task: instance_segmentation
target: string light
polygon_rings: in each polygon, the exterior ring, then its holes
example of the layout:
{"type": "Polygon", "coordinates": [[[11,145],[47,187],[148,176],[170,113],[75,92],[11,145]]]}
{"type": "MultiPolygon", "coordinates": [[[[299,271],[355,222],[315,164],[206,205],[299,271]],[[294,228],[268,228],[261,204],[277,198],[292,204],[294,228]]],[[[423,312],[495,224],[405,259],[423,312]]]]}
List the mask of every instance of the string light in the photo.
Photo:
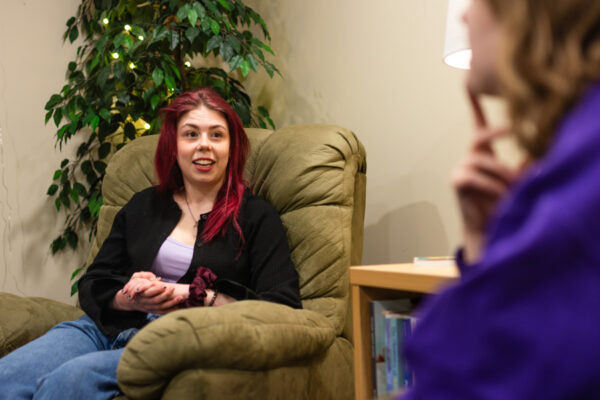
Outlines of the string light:
{"type": "Polygon", "coordinates": [[[136,65],[132,62],[130,62],[129,65],[130,69],[135,69],[136,67],[136,65]]]}
{"type": "Polygon", "coordinates": [[[108,25],[109,21],[108,18],[104,18],[102,21],[104,25],[108,25]]]}
{"type": "Polygon", "coordinates": [[[116,53],[112,53],[112,57],[115,59],[118,59],[119,58],[119,54],[115,52],[116,53]]]}
{"type": "Polygon", "coordinates": [[[125,24],[127,25],[124,25],[124,29],[125,31],[129,31],[131,30],[131,26],[129,24],[125,24]]]}
{"type": "Polygon", "coordinates": [[[139,34],[138,39],[142,41],[144,40],[144,37],[141,35],[140,36],[139,34]]]}
{"type": "Polygon", "coordinates": [[[150,129],[151,125],[150,127],[150,124],[146,123],[145,122],[144,127],[146,130],[150,129]]]}
{"type": "Polygon", "coordinates": [[[184,61],[184,65],[189,68],[190,66],[191,68],[191,63],[190,61],[186,61],[185,63],[184,61]]]}

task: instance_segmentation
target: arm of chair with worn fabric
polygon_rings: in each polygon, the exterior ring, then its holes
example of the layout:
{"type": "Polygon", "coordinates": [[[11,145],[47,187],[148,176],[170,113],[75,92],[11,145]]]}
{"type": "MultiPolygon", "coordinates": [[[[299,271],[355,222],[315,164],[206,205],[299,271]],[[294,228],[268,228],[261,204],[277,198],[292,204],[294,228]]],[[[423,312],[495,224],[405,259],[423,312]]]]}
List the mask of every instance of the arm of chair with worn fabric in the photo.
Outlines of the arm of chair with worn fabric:
{"type": "Polygon", "coordinates": [[[81,310],[73,306],[48,299],[37,297],[22,297],[6,293],[0,293],[0,308],[1,312],[0,325],[0,358],[19,347],[42,335],[52,327],[57,324],[63,321],[76,319],[84,313],[81,310]]]}
{"type": "Polygon", "coordinates": [[[324,353],[333,343],[336,336],[335,329],[325,317],[313,311],[292,309],[286,306],[262,301],[249,300],[215,308],[196,308],[178,311],[163,316],[142,329],[127,346],[120,361],[117,374],[120,386],[124,393],[131,398],[158,398],[173,376],[184,370],[194,368],[245,370],[249,371],[270,369],[293,364],[324,353]]]}

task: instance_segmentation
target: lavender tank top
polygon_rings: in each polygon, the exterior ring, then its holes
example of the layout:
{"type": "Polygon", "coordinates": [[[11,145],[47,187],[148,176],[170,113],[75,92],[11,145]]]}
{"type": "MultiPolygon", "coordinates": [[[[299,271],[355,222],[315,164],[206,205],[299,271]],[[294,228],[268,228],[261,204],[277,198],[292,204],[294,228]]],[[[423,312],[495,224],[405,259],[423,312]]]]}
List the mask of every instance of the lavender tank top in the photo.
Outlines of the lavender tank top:
{"type": "Polygon", "coordinates": [[[169,237],[163,242],[163,243],[152,265],[152,271],[157,277],[161,277],[163,282],[177,282],[187,271],[191,262],[193,254],[193,245],[186,244],[169,237]]]}

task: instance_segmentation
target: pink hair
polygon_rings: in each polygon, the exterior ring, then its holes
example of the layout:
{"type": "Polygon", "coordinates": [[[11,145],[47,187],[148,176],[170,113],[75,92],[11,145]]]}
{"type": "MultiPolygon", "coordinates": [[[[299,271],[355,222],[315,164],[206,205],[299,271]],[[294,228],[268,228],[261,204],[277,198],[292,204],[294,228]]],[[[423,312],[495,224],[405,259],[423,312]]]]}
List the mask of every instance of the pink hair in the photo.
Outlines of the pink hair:
{"type": "Polygon", "coordinates": [[[171,194],[183,186],[183,178],[177,160],[177,125],[180,118],[186,113],[201,106],[220,112],[227,120],[230,138],[229,160],[225,180],[219,192],[214,206],[205,224],[201,237],[207,243],[219,234],[224,235],[230,222],[233,225],[243,243],[244,238],[238,220],[239,211],[246,186],[243,179],[244,168],[248,156],[249,142],[239,116],[213,88],[203,87],[182,94],[161,110],[163,118],[159,140],[155,156],[155,168],[158,179],[158,193],[171,194]]]}

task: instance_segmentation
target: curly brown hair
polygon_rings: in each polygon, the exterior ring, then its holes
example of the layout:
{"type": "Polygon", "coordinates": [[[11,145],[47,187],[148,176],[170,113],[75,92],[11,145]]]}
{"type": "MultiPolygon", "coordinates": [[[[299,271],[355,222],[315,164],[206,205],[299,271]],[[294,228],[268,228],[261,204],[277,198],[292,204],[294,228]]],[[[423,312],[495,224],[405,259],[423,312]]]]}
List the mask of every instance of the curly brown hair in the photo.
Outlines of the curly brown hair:
{"type": "Polygon", "coordinates": [[[574,105],[589,85],[600,78],[600,1],[580,0],[485,0],[498,20],[504,34],[499,62],[500,91],[507,102],[507,108],[512,127],[520,144],[532,158],[538,158],[545,154],[552,142],[554,132],[561,119],[574,105]]]}

